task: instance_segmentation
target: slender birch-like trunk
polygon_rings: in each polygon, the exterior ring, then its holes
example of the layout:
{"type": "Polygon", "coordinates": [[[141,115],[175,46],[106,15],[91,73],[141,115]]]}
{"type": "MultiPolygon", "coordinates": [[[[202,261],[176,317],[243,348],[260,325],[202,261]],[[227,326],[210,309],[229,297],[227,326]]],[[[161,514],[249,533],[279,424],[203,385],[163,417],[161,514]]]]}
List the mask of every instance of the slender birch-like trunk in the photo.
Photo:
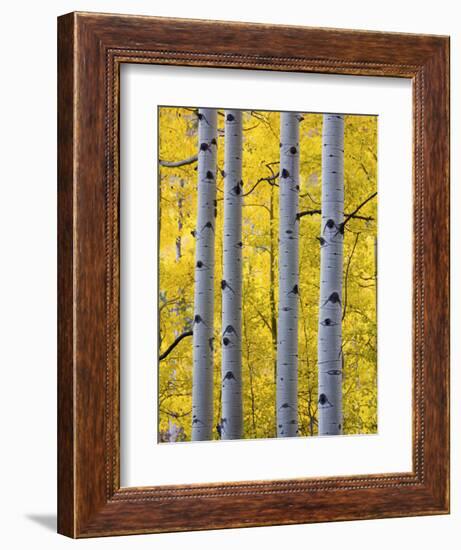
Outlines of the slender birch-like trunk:
{"type": "Polygon", "coordinates": [[[221,439],[238,439],[242,437],[243,426],[242,409],[242,358],[242,196],[242,112],[237,110],[226,110],[225,115],[224,209],[223,244],[223,277],[221,285],[222,291],[222,402],[221,439]]]}
{"type": "Polygon", "coordinates": [[[280,116],[280,159],[279,240],[279,305],[277,329],[277,381],[276,394],[277,416],[277,437],[292,437],[298,434],[297,394],[298,346],[299,254],[299,225],[297,216],[299,196],[299,114],[282,112],[280,116]]]}
{"type": "Polygon", "coordinates": [[[318,335],[318,435],[338,435],[342,433],[342,298],[344,219],[344,117],[336,114],[325,114],[323,118],[322,187],[322,215],[320,241],[321,248],[319,322],[318,335]]]}
{"type": "MultiPolygon", "coordinates": [[[[277,274],[276,273],[276,255],[277,245],[274,224],[275,214],[274,216],[275,188],[271,184],[270,191],[269,216],[270,230],[270,247],[269,251],[270,263],[270,287],[269,291],[271,315],[271,324],[270,322],[272,344],[271,357],[273,365],[273,382],[275,390],[277,386],[277,313],[275,291],[276,287],[275,283],[277,274]]],[[[272,436],[276,437],[277,433],[276,425],[277,423],[277,403],[275,399],[274,404],[274,412],[275,430],[272,436]]]]}
{"type": "Polygon", "coordinates": [[[178,216],[178,223],[177,225],[178,231],[175,243],[176,249],[176,260],[177,262],[181,259],[182,255],[182,241],[183,219],[184,219],[183,214],[183,206],[184,198],[183,200],[184,187],[185,183],[183,178],[180,181],[180,188],[177,194],[178,216]]]}
{"type": "Polygon", "coordinates": [[[214,256],[215,234],[217,131],[217,113],[215,109],[199,109],[198,118],[199,151],[198,156],[198,196],[197,211],[195,267],[194,302],[192,415],[192,441],[198,441],[212,439],[213,415],[213,343],[214,291],[214,256]]]}

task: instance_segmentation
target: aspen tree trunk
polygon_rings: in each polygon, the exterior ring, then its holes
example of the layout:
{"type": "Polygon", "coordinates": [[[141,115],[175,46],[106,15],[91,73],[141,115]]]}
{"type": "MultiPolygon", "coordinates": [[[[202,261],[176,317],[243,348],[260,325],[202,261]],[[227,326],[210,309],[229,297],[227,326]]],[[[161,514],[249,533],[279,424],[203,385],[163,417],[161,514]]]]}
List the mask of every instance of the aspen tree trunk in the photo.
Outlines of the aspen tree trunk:
{"type": "Polygon", "coordinates": [[[292,437],[298,435],[297,394],[298,342],[299,256],[298,245],[299,224],[297,219],[299,192],[299,113],[280,113],[280,154],[279,254],[279,305],[277,329],[278,338],[277,347],[277,381],[276,394],[277,416],[277,437],[292,437]]]}
{"type": "Polygon", "coordinates": [[[322,215],[320,241],[321,248],[319,322],[318,333],[318,435],[337,435],[342,434],[342,296],[344,220],[344,117],[336,114],[325,114],[323,118],[322,185],[322,215]]]}
{"type": "Polygon", "coordinates": [[[196,238],[194,296],[193,355],[192,418],[192,441],[198,441],[212,439],[213,413],[213,328],[214,306],[214,255],[215,233],[217,125],[217,113],[215,109],[199,109],[198,118],[199,151],[198,156],[198,192],[196,238]]]}
{"type": "Polygon", "coordinates": [[[242,411],[242,304],[242,112],[235,110],[226,110],[225,116],[224,205],[223,248],[222,311],[222,415],[220,425],[222,439],[238,439],[242,437],[243,426],[242,411]]]}
{"type": "Polygon", "coordinates": [[[182,254],[182,241],[183,219],[183,191],[185,183],[183,178],[180,181],[180,188],[177,194],[178,214],[178,232],[175,243],[176,249],[176,259],[177,263],[181,258],[182,254]]]}
{"type": "MultiPolygon", "coordinates": [[[[277,386],[277,316],[275,290],[276,272],[276,259],[275,261],[277,243],[275,242],[274,213],[274,186],[271,184],[270,193],[270,207],[269,205],[270,223],[270,290],[271,326],[272,352],[271,356],[273,364],[273,382],[275,390],[277,386]]],[[[275,399],[274,404],[274,428],[273,437],[277,437],[277,402],[275,399]]]]}

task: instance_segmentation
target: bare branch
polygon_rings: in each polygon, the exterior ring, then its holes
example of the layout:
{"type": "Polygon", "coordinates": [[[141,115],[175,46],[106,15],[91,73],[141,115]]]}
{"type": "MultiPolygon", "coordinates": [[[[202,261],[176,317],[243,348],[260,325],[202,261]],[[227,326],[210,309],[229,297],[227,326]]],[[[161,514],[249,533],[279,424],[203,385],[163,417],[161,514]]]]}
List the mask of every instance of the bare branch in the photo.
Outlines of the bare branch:
{"type": "Polygon", "coordinates": [[[298,196],[301,198],[305,198],[306,196],[315,204],[320,204],[320,202],[316,201],[311,195],[308,191],[306,191],[298,196]]]}
{"type": "Polygon", "coordinates": [[[198,160],[198,155],[196,154],[186,159],[185,159],[177,161],[168,161],[160,159],[159,160],[159,165],[163,167],[167,167],[171,168],[180,167],[186,165],[192,164],[198,160]]]}
{"type": "Polygon", "coordinates": [[[345,219],[341,225],[342,229],[343,229],[351,218],[355,217],[361,208],[376,196],[377,196],[377,192],[375,192],[362,202],[351,214],[347,214],[345,219]]]}
{"type": "Polygon", "coordinates": [[[272,176],[265,177],[258,179],[256,183],[253,186],[248,192],[242,194],[243,197],[247,196],[252,193],[261,182],[265,181],[271,185],[278,187],[278,184],[273,181],[278,177],[279,173],[277,173],[272,176]]]}
{"type": "Polygon", "coordinates": [[[296,217],[298,220],[303,217],[306,216],[310,216],[318,214],[321,214],[321,210],[320,209],[316,209],[314,210],[310,210],[302,211],[297,213],[296,217]]]}
{"type": "Polygon", "coordinates": [[[183,339],[189,336],[193,336],[193,330],[189,330],[184,332],[176,338],[174,342],[161,354],[159,356],[159,361],[161,361],[165,359],[183,339]]]}
{"type": "MultiPolygon", "coordinates": [[[[378,194],[376,192],[368,198],[356,208],[353,212],[349,214],[345,213],[346,218],[342,224],[343,229],[347,222],[351,219],[358,219],[364,221],[372,221],[374,218],[370,216],[361,216],[356,213],[370,200],[378,194]]],[[[312,210],[308,210],[302,211],[297,214],[297,220],[305,216],[310,216],[314,215],[321,214],[321,209],[314,209],[312,210]]]]}

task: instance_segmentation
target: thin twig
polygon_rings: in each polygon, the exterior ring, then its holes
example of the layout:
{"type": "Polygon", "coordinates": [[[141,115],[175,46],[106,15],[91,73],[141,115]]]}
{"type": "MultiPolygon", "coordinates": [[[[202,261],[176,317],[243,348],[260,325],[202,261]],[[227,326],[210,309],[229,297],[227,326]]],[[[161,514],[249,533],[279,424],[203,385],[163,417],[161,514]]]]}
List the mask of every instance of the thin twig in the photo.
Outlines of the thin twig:
{"type": "Polygon", "coordinates": [[[261,182],[265,181],[271,185],[278,187],[278,184],[273,181],[277,178],[279,174],[277,173],[272,176],[260,178],[257,181],[253,186],[248,192],[242,194],[243,197],[247,196],[252,193],[261,182]]]}
{"type": "Polygon", "coordinates": [[[357,233],[355,241],[350,255],[348,261],[346,269],[345,278],[345,285],[344,306],[343,311],[342,320],[344,320],[346,313],[347,306],[348,290],[348,280],[349,270],[351,263],[352,258],[356,248],[360,235],[360,233],[357,233]]]}

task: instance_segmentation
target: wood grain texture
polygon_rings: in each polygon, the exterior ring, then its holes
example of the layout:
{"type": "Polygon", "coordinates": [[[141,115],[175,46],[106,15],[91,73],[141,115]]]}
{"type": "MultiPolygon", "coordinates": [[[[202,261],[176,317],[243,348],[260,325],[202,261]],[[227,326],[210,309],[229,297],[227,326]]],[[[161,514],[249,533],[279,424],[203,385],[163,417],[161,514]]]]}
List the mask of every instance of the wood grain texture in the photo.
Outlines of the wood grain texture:
{"type": "Polygon", "coordinates": [[[58,465],[58,531],[72,536],[76,534],[74,528],[75,509],[74,504],[74,482],[75,464],[73,455],[74,447],[74,384],[73,371],[74,367],[73,348],[73,312],[74,298],[73,277],[74,261],[73,215],[74,209],[73,197],[74,127],[73,113],[74,85],[73,57],[74,53],[74,23],[73,16],[59,19],[58,46],[58,138],[59,150],[57,171],[58,175],[58,356],[58,465]]]}
{"type": "Polygon", "coordinates": [[[58,525],[59,532],[72,537],[219,528],[448,513],[449,505],[449,105],[449,41],[447,37],[128,16],[76,13],[59,17],[58,217],[59,221],[59,310],[58,525]],[[120,488],[119,475],[119,121],[119,67],[124,62],[160,64],[405,77],[413,80],[414,118],[414,239],[413,472],[366,476],[134,488],[120,488]]]}

